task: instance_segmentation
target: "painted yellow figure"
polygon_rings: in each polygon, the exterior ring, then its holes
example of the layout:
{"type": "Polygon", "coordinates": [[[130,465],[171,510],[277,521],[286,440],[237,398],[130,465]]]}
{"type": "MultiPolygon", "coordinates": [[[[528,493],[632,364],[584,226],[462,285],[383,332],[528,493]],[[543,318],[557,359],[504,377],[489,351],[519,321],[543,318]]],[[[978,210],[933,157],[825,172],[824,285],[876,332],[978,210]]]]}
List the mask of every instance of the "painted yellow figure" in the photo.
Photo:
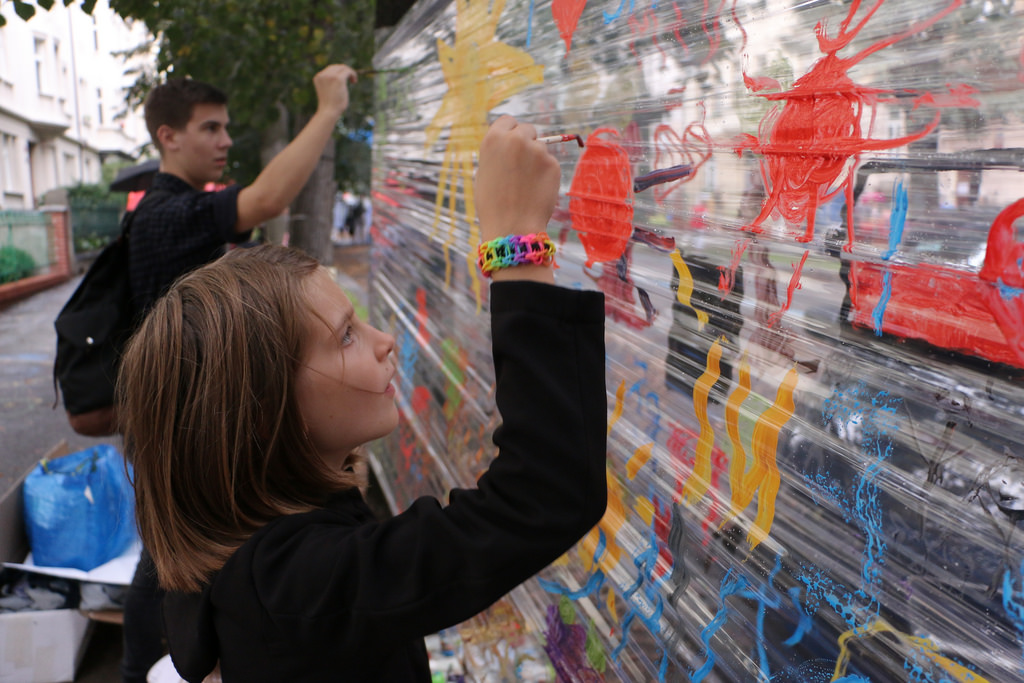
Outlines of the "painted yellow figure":
{"type": "Polygon", "coordinates": [[[488,125],[488,112],[507,98],[529,86],[543,82],[543,66],[536,64],[527,53],[496,40],[496,29],[506,0],[495,0],[491,8],[489,0],[455,0],[457,15],[454,47],[439,39],[437,43],[439,59],[448,89],[442,100],[440,108],[426,130],[426,147],[436,144],[444,127],[451,127],[437,189],[434,226],[435,234],[440,223],[441,210],[447,194],[450,220],[447,238],[444,245],[446,265],[445,283],[449,285],[451,276],[450,250],[455,240],[456,219],[455,215],[458,181],[462,181],[467,225],[469,229],[467,262],[477,303],[480,306],[480,279],[476,269],[476,245],[479,240],[473,189],[473,157],[479,148],[488,125]]]}

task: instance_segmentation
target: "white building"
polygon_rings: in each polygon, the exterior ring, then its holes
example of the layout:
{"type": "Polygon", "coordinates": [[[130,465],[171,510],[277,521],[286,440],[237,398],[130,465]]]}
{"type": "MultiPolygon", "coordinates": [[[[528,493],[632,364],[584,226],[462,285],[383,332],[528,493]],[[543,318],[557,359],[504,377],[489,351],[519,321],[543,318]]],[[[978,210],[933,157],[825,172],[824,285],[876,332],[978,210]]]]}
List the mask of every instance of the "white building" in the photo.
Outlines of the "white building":
{"type": "Polygon", "coordinates": [[[15,15],[12,3],[0,3],[7,24],[0,29],[0,210],[34,208],[46,191],[75,184],[100,182],[102,162],[111,157],[136,159],[142,146],[149,141],[140,110],[129,110],[125,100],[126,89],[135,81],[124,58],[113,53],[141,46],[150,36],[143,22],[126,23],[110,9],[106,0],[99,0],[90,16],[75,4],[69,7],[57,1],[49,11],[39,9],[28,22],[15,15]]]}

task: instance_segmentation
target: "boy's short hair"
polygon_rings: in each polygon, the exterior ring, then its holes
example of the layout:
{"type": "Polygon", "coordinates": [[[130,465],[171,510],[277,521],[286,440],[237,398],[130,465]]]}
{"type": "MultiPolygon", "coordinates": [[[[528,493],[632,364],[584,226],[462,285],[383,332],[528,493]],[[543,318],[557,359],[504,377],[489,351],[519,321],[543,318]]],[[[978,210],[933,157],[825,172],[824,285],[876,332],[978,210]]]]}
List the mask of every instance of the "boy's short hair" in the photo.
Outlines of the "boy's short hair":
{"type": "Polygon", "coordinates": [[[196,104],[209,104],[226,105],[228,101],[227,95],[215,86],[188,78],[172,78],[152,89],[145,100],[144,109],[144,117],[149,134],[158,151],[162,151],[157,134],[160,127],[166,125],[176,130],[185,129],[191,117],[196,104]]]}

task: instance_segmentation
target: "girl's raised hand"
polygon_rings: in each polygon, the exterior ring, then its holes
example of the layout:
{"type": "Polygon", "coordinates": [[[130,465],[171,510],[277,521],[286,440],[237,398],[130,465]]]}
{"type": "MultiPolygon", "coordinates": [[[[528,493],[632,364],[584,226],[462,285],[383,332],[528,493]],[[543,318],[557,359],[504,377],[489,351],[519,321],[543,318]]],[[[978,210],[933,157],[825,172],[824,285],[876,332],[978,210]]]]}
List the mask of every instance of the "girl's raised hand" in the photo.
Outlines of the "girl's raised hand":
{"type": "MultiPolygon", "coordinates": [[[[477,214],[481,229],[481,240],[485,242],[495,238],[511,235],[523,235],[545,231],[557,201],[560,177],[560,169],[557,161],[548,150],[547,145],[537,140],[536,130],[532,124],[517,122],[513,117],[504,115],[493,123],[484,138],[480,148],[478,168],[475,181],[477,214]]],[[[554,281],[550,266],[522,265],[493,272],[494,280],[521,279],[540,279],[544,281],[554,281]]]]}
{"type": "Polygon", "coordinates": [[[505,115],[496,120],[491,126],[481,144],[476,182],[476,200],[483,241],[512,234],[525,234],[545,230],[557,200],[560,175],[559,165],[544,143],[538,141],[536,130],[532,124],[517,122],[513,117],[505,115]]]}

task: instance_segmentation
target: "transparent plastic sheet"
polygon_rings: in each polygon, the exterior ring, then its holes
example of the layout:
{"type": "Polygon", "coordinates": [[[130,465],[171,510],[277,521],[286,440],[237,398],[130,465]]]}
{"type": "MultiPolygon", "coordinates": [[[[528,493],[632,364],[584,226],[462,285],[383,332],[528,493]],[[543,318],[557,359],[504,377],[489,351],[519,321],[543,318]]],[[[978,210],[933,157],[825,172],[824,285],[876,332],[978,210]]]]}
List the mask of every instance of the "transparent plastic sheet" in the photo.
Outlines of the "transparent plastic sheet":
{"type": "MultiPolygon", "coordinates": [[[[402,425],[372,453],[395,506],[473,483],[493,455],[489,435],[496,425],[486,319],[487,288],[471,264],[478,237],[471,184],[475,152],[488,122],[504,112],[536,124],[543,134],[580,134],[588,146],[552,145],[562,167],[562,198],[549,229],[559,246],[559,284],[606,291],[610,509],[598,529],[509,599],[566,680],[819,681],[1009,681],[1024,678],[1024,542],[1017,524],[1024,516],[1024,277],[1018,236],[1024,209],[1024,3],[959,1],[801,2],[750,0],[596,3],[583,0],[418,3],[377,53],[371,319],[397,337],[402,425]]],[[[488,616],[471,626],[479,643],[488,616]]]]}

